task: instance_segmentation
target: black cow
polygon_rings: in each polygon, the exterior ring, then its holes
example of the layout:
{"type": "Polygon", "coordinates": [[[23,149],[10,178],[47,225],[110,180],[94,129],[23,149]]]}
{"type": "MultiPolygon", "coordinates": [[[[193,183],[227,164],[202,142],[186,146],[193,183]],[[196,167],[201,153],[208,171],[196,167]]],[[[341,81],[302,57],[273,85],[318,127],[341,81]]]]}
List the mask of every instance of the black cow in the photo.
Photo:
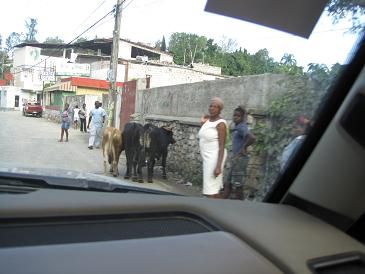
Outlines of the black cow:
{"type": "Polygon", "coordinates": [[[144,134],[143,141],[144,153],[143,157],[145,157],[147,161],[148,173],[147,179],[149,183],[153,183],[153,171],[156,159],[158,160],[162,157],[162,172],[163,172],[162,176],[165,180],[167,178],[166,173],[166,160],[168,152],[168,145],[176,142],[173,138],[173,133],[171,128],[165,127],[161,127],[159,128],[150,124],[146,124],[144,127],[144,134]]]}
{"type": "Polygon", "coordinates": [[[132,180],[137,182],[137,177],[139,182],[143,182],[142,173],[142,167],[144,159],[142,154],[143,150],[143,143],[141,139],[143,136],[143,132],[144,132],[142,124],[131,122],[125,125],[122,135],[122,147],[125,151],[127,163],[125,164],[127,165],[126,172],[124,178],[128,180],[131,176],[132,167],[133,169],[133,173],[132,180]],[[138,171],[138,177],[136,176],[138,171]]]}
{"type": "Polygon", "coordinates": [[[159,128],[150,124],[143,126],[140,124],[131,122],[125,125],[122,135],[122,148],[125,152],[127,160],[127,166],[124,178],[129,180],[133,167],[133,173],[132,180],[143,183],[142,168],[147,161],[148,175],[148,182],[153,183],[153,170],[156,159],[162,158],[162,166],[163,178],[166,179],[166,161],[169,144],[175,143],[172,130],[167,127],[163,127],[159,128]]]}

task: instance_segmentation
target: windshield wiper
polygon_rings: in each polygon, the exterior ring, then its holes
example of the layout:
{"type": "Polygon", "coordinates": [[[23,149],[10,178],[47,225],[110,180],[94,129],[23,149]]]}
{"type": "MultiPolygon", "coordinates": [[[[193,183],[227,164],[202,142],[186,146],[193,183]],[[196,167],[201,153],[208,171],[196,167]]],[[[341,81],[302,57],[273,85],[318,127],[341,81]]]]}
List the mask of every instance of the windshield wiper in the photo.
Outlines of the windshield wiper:
{"type": "Polygon", "coordinates": [[[35,189],[39,189],[43,188],[52,189],[75,190],[90,191],[123,193],[144,193],[148,194],[171,195],[181,196],[179,194],[156,190],[127,185],[112,183],[107,181],[107,179],[101,180],[96,180],[94,179],[90,180],[84,177],[74,178],[44,175],[23,174],[0,172],[0,186],[12,186],[13,188],[20,187],[25,187],[35,189]]]}

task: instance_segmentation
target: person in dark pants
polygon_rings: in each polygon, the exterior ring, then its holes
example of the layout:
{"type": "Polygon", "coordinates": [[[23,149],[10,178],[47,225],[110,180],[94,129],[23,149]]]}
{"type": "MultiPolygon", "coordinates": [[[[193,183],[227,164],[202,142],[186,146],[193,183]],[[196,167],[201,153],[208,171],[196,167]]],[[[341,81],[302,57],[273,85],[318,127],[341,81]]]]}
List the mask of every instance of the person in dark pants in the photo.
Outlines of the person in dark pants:
{"type": "Polygon", "coordinates": [[[81,132],[85,132],[85,133],[87,132],[86,127],[86,116],[87,112],[86,109],[86,105],[85,102],[82,106],[82,107],[79,112],[80,124],[80,130],[81,132]]]}
{"type": "Polygon", "coordinates": [[[248,165],[249,157],[247,152],[247,148],[255,142],[256,138],[249,130],[246,123],[246,111],[244,107],[240,106],[234,109],[233,116],[234,127],[232,130],[232,152],[229,159],[231,166],[228,175],[225,179],[224,188],[224,198],[226,199],[230,197],[232,186],[235,186],[235,195],[236,199],[241,200],[243,199],[243,187],[245,182],[247,165],[248,165]]]}

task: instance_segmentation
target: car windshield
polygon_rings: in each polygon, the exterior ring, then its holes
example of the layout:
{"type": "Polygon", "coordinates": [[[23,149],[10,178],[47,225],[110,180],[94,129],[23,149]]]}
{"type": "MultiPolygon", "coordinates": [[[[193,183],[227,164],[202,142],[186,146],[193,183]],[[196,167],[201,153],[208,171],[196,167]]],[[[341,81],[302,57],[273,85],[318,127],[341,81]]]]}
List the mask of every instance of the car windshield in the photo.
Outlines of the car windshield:
{"type": "Polygon", "coordinates": [[[318,111],[326,100],[327,91],[351,60],[351,54],[365,28],[363,1],[348,1],[332,0],[327,3],[313,30],[307,30],[308,37],[301,37],[299,33],[289,33],[263,26],[255,19],[239,20],[211,12],[206,0],[137,0],[37,1],[15,0],[2,3],[0,39],[0,117],[2,129],[0,133],[0,171],[20,172],[30,174],[41,173],[51,169],[62,170],[57,176],[73,171],[114,177],[121,183],[195,196],[204,196],[261,201],[276,179],[283,173],[315,123],[318,111]]]}

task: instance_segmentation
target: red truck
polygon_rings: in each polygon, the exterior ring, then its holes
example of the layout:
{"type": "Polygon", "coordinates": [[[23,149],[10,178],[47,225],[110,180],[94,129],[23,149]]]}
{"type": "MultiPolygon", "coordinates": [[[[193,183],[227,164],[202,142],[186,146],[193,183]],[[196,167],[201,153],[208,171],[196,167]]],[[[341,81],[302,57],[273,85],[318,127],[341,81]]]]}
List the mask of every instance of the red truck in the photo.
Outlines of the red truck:
{"type": "Polygon", "coordinates": [[[43,108],[39,102],[27,102],[29,103],[25,103],[23,107],[23,116],[24,116],[30,115],[38,117],[42,117],[43,108]]]}

